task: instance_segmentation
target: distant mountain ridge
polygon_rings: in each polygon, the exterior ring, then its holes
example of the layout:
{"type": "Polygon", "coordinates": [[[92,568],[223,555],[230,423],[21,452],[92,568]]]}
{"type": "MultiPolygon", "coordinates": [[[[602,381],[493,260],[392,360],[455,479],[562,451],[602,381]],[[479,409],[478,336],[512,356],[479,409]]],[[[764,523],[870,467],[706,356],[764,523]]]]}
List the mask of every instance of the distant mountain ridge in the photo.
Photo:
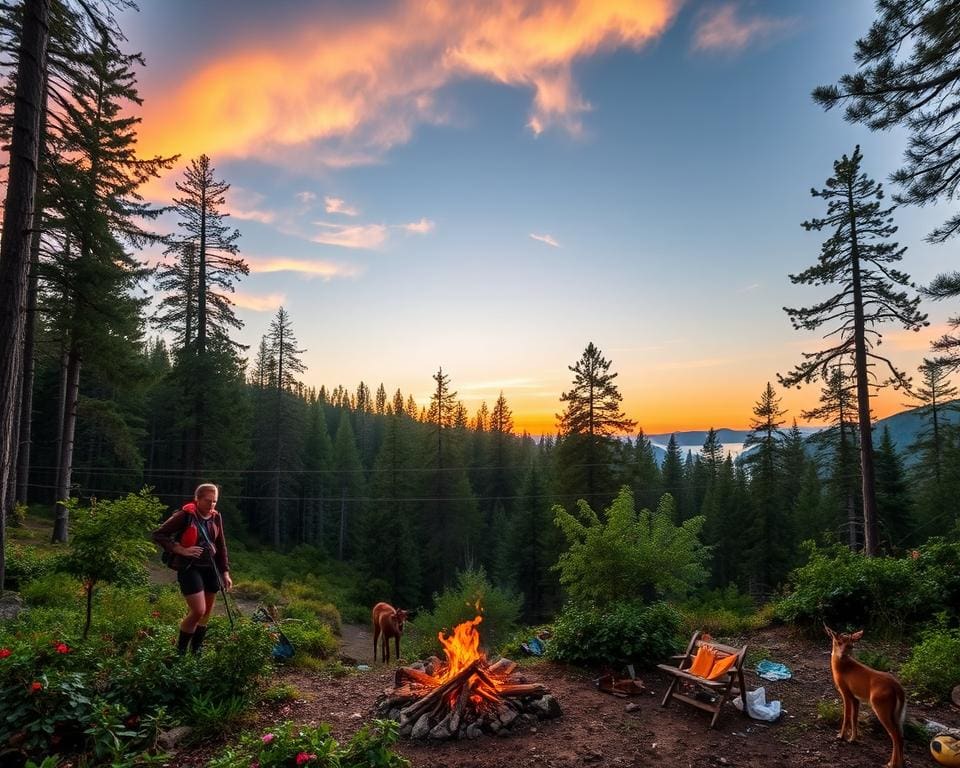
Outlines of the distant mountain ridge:
{"type": "MultiPolygon", "coordinates": [[[[885,427],[889,430],[891,439],[896,449],[904,458],[907,465],[915,464],[918,459],[911,451],[911,446],[916,440],[926,421],[923,407],[908,409],[875,421],[874,426],[875,444],[879,441],[885,427]]],[[[654,455],[658,464],[662,464],[666,454],[665,447],[673,434],[684,458],[689,450],[699,451],[707,437],[709,430],[689,430],[645,435],[653,444],[654,455]]],[[[715,430],[719,443],[726,445],[742,445],[751,431],[722,428],[715,430]]],[[[960,399],[943,405],[956,409],[943,411],[943,424],[960,425],[960,399]]],[[[823,429],[820,427],[802,426],[798,428],[807,439],[823,429]]]]}

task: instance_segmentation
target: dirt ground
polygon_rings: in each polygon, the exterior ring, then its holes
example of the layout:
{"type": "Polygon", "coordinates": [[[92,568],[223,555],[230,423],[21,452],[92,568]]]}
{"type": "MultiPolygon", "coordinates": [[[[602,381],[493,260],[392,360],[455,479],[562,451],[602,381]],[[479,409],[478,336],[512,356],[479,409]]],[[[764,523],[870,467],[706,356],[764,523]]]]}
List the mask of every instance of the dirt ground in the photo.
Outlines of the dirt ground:
{"type": "MultiPolygon", "coordinates": [[[[675,701],[663,710],[660,704],[668,679],[657,671],[640,673],[648,692],[633,699],[616,698],[596,691],[590,672],[541,660],[524,666],[527,679],[547,685],[563,707],[562,717],[505,737],[483,736],[475,740],[440,743],[401,742],[397,749],[417,768],[501,768],[525,766],[667,766],[674,768],[710,766],[740,766],[751,768],[834,766],[845,768],[880,768],[889,758],[890,741],[866,706],[861,709],[863,725],[859,742],[852,744],[835,740],[837,727],[817,720],[817,702],[836,699],[829,671],[829,645],[813,645],[780,627],[756,634],[749,643],[764,656],[787,664],[795,674],[791,681],[768,682],[747,671],[747,689],[765,686],[768,700],[781,699],[785,713],[776,724],[753,722],[728,705],[715,730],[708,730],[709,714],[675,701]],[[641,706],[632,713],[625,708],[633,701],[641,706]]],[[[366,627],[345,626],[342,651],[345,661],[371,665],[371,669],[332,679],[293,669],[281,671],[278,680],[294,685],[302,695],[295,701],[258,713],[255,725],[263,727],[288,719],[305,724],[330,723],[337,739],[346,739],[373,714],[373,706],[380,691],[392,685],[395,666],[372,665],[372,637],[366,627]]],[[[960,711],[947,705],[931,709],[912,706],[909,715],[960,727],[960,711]]],[[[176,765],[200,766],[223,745],[207,743],[184,751],[176,757],[176,765]]],[[[906,743],[907,765],[934,766],[925,744],[906,743]]]]}

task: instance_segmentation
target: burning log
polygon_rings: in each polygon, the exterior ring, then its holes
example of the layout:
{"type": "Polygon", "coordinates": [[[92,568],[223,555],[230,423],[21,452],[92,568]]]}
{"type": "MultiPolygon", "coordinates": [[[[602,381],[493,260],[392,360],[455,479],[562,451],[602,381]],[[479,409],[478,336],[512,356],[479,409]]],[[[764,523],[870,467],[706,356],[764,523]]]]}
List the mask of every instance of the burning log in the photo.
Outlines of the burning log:
{"type": "Polygon", "coordinates": [[[386,689],[378,701],[377,714],[399,721],[400,735],[416,739],[446,740],[453,738],[474,738],[485,732],[504,735],[511,730],[542,720],[561,716],[560,706],[547,687],[538,683],[530,683],[521,675],[515,674],[518,664],[508,659],[501,659],[491,665],[479,648],[479,636],[475,627],[483,620],[479,617],[458,626],[450,637],[439,636],[447,657],[446,662],[435,658],[396,670],[394,689],[386,689]]]}

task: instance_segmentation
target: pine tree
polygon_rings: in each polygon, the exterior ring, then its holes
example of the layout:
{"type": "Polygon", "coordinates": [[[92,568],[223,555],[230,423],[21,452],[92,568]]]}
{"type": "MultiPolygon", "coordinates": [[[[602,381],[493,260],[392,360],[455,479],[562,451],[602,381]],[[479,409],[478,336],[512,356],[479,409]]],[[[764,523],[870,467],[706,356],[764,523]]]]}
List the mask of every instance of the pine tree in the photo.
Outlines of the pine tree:
{"type": "MultiPolygon", "coordinates": [[[[654,509],[664,493],[664,485],[661,478],[660,469],[657,464],[652,443],[640,429],[632,448],[630,460],[631,468],[631,482],[636,503],[640,508],[654,509]]],[[[675,516],[673,522],[678,522],[675,516]]]]}
{"type": "Polygon", "coordinates": [[[756,590],[767,594],[785,576],[792,543],[792,537],[780,487],[783,469],[785,436],[781,429],[784,412],[780,407],[780,401],[769,382],[753,410],[754,417],[751,423],[751,430],[744,443],[744,465],[749,473],[750,505],[751,518],[746,522],[745,535],[751,568],[751,583],[756,590]]]}
{"type": "Polygon", "coordinates": [[[892,207],[882,210],[883,187],[860,172],[862,156],[858,145],[851,157],[844,156],[834,164],[834,176],[827,180],[825,188],[812,194],[825,200],[828,208],[826,217],[803,222],[804,229],[819,231],[827,229],[833,233],[823,244],[817,264],[790,278],[793,283],[813,285],[840,285],[840,292],[808,308],[784,308],[796,329],[815,330],[826,324],[838,323],[827,335],[838,337],[828,349],[804,354],[804,360],[780,381],[788,387],[812,380],[836,365],[850,365],[854,372],[858,402],[864,527],[864,551],[869,557],[877,554],[877,515],[870,406],[870,387],[878,385],[870,366],[881,362],[887,369],[895,386],[905,385],[906,379],[890,360],[875,351],[875,344],[882,338],[877,326],[893,320],[906,329],[918,331],[927,324],[926,316],[918,311],[919,297],[910,298],[900,287],[910,287],[910,276],[890,266],[902,260],[904,249],[888,239],[897,231],[891,219],[892,207]]]}
{"type": "MultiPolygon", "coordinates": [[[[873,130],[887,130],[899,125],[908,129],[909,142],[904,165],[891,177],[902,189],[895,201],[922,206],[956,198],[960,180],[960,121],[955,103],[960,92],[960,49],[956,44],[958,13],[956,0],[886,0],[877,4],[878,15],[867,35],[856,42],[858,73],[841,77],[839,85],[821,86],[813,92],[814,99],[827,109],[846,103],[845,119],[865,124],[873,130]]],[[[924,292],[935,300],[960,297],[960,272],[940,274],[924,292]]],[[[953,332],[936,340],[933,346],[954,364],[960,362],[960,335],[953,332]]],[[[934,229],[926,239],[940,244],[960,232],[960,214],[954,214],[942,225],[934,229]]],[[[954,331],[960,328],[960,315],[949,320],[954,331]]]]}
{"type": "Polygon", "coordinates": [[[295,433],[296,413],[293,406],[302,406],[302,401],[292,393],[298,383],[297,375],[306,371],[300,356],[306,351],[298,348],[289,315],[281,305],[272,321],[266,338],[270,358],[276,361],[273,398],[273,425],[272,502],[270,514],[270,538],[275,549],[280,549],[283,542],[283,532],[281,510],[281,488],[287,471],[298,468],[299,454],[295,446],[291,444],[295,433]]]}
{"type": "Polygon", "coordinates": [[[828,522],[830,530],[834,530],[839,526],[845,531],[848,544],[852,550],[858,550],[861,540],[861,522],[856,511],[860,481],[859,465],[856,460],[857,444],[855,421],[854,384],[839,365],[825,376],[818,407],[801,413],[803,419],[826,422],[828,427],[812,436],[810,441],[819,448],[819,460],[825,465],[827,482],[829,492],[823,500],[828,512],[822,517],[828,522]]]}
{"type": "Polygon", "coordinates": [[[876,456],[878,509],[880,538],[886,549],[891,552],[901,549],[910,542],[915,526],[912,513],[912,501],[907,484],[902,459],[893,444],[888,426],[884,425],[883,435],[876,456]]]}
{"type": "Polygon", "coordinates": [[[415,537],[418,532],[415,467],[412,459],[414,454],[410,423],[397,414],[388,417],[383,441],[375,463],[371,485],[371,505],[364,518],[359,555],[362,569],[369,579],[383,579],[389,584],[389,601],[395,605],[416,605],[421,597],[420,550],[415,537]]]}
{"type": "Polygon", "coordinates": [[[338,512],[339,523],[336,532],[336,544],[335,549],[338,559],[342,561],[352,557],[356,548],[357,532],[357,525],[362,518],[363,509],[361,502],[364,493],[365,481],[355,438],[348,412],[344,410],[335,436],[333,453],[335,474],[334,503],[338,512]]]}
{"type": "Polygon", "coordinates": [[[681,523],[689,517],[683,515],[685,511],[681,506],[679,502],[684,496],[683,480],[684,474],[683,458],[674,434],[670,435],[662,468],[663,488],[665,493],[670,495],[676,503],[677,515],[677,524],[681,523]]]}
{"type": "Polygon", "coordinates": [[[590,341],[578,362],[568,368],[574,375],[572,389],[561,394],[560,401],[566,404],[564,413],[557,415],[559,429],[563,439],[560,448],[566,488],[565,495],[582,497],[593,507],[606,506],[606,502],[615,493],[609,468],[612,441],[615,435],[629,432],[637,425],[620,410],[622,398],[615,380],[619,374],[609,372],[611,361],[606,360],[599,349],[590,341]]]}
{"type": "Polygon", "coordinates": [[[387,397],[385,388],[383,383],[381,382],[376,392],[375,405],[375,413],[378,415],[385,415],[387,412],[387,397]]]}

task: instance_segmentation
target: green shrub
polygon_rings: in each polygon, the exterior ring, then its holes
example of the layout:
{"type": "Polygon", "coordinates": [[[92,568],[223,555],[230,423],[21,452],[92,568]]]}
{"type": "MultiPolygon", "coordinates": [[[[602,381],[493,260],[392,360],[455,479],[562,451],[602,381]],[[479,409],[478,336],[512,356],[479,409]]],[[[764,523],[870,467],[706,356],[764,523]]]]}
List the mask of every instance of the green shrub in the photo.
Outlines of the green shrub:
{"type": "Polygon", "coordinates": [[[42,575],[26,583],[21,589],[21,595],[28,606],[59,607],[77,607],[82,604],[84,592],[81,583],[74,577],[68,574],[53,572],[42,575]]]}
{"type": "Polygon", "coordinates": [[[5,588],[13,590],[22,590],[26,584],[50,572],[53,568],[55,558],[53,556],[40,554],[35,548],[7,542],[5,546],[5,588]]]}
{"type": "Polygon", "coordinates": [[[869,667],[876,670],[886,672],[890,672],[893,666],[891,659],[881,651],[868,649],[864,649],[856,653],[857,660],[869,667]]]}
{"type": "Polygon", "coordinates": [[[288,722],[270,729],[263,733],[250,733],[243,736],[239,745],[229,748],[208,763],[209,768],[249,768],[252,764],[262,768],[276,768],[299,765],[312,766],[337,766],[341,768],[409,768],[409,762],[391,750],[398,737],[398,723],[390,720],[375,720],[360,729],[345,746],[338,744],[331,735],[329,726],[325,724],[315,728],[301,726],[288,722]]]}
{"type": "Polygon", "coordinates": [[[438,636],[440,632],[450,634],[455,626],[476,617],[479,612],[483,619],[477,628],[481,638],[481,646],[486,649],[496,649],[515,631],[520,613],[522,598],[491,584],[484,570],[480,568],[459,572],[455,585],[434,597],[434,607],[432,611],[419,613],[413,621],[409,620],[405,626],[405,634],[410,634],[412,650],[416,657],[424,657],[433,654],[442,655],[438,636]]]}
{"type": "Polygon", "coordinates": [[[573,603],[567,605],[555,622],[553,636],[547,646],[547,656],[562,662],[584,665],[635,663],[640,666],[651,666],[662,661],[677,651],[680,644],[681,618],[679,612],[666,603],[645,604],[633,602],[615,604],[603,609],[581,607],[573,603]]]}
{"type": "Polygon", "coordinates": [[[341,631],[341,619],[339,611],[333,604],[321,602],[316,600],[296,599],[287,604],[282,611],[282,616],[285,618],[311,622],[317,622],[327,625],[334,633],[339,635],[341,631]]]}
{"type": "Polygon", "coordinates": [[[260,579],[250,580],[239,581],[233,585],[232,593],[239,599],[260,601],[272,605],[281,604],[282,598],[279,589],[268,582],[260,579]]]}
{"type": "Polygon", "coordinates": [[[553,507],[555,521],[569,541],[569,550],[562,554],[554,567],[573,601],[585,605],[601,606],[640,598],[649,601],[668,596],[682,597],[706,581],[709,552],[699,539],[704,517],[691,518],[678,526],[673,523],[673,498],[667,493],[654,513],[649,510],[635,511],[632,492],[625,486],[601,519],[583,499],[578,504],[579,515],[570,514],[560,505],[553,507]]]}
{"type": "Polygon", "coordinates": [[[817,717],[828,726],[836,726],[840,725],[843,715],[842,707],[839,701],[835,699],[819,700],[817,703],[817,717]]]}
{"type": "Polygon", "coordinates": [[[943,568],[924,558],[922,554],[917,558],[866,557],[841,545],[825,550],[820,549],[808,542],[806,546],[810,554],[808,562],[791,574],[792,592],[776,605],[776,614],[785,621],[798,624],[819,633],[822,622],[839,631],[868,627],[881,632],[899,632],[928,619],[931,614],[943,609],[943,593],[934,579],[937,574],[943,574],[943,568]]]}
{"type": "Polygon", "coordinates": [[[741,594],[735,585],[731,585],[724,589],[718,589],[697,594],[680,605],[680,611],[683,617],[685,629],[690,633],[696,630],[704,631],[716,636],[733,636],[755,631],[769,625],[773,619],[773,606],[764,606],[759,608],[749,595],[741,594]]]}
{"type": "Polygon", "coordinates": [[[266,703],[282,703],[294,701],[302,696],[301,691],[295,686],[289,683],[278,683],[267,688],[262,695],[262,701],[266,703]]]}
{"type": "Polygon", "coordinates": [[[305,655],[318,659],[328,659],[338,651],[339,644],[332,631],[328,625],[313,621],[292,621],[282,624],[283,631],[293,645],[296,651],[293,659],[294,665],[305,655]]]}
{"type": "Polygon", "coordinates": [[[952,688],[960,682],[960,630],[932,629],[923,634],[922,641],[913,647],[909,660],[901,667],[901,675],[904,681],[913,686],[921,696],[943,700],[948,698],[952,688]]]}

